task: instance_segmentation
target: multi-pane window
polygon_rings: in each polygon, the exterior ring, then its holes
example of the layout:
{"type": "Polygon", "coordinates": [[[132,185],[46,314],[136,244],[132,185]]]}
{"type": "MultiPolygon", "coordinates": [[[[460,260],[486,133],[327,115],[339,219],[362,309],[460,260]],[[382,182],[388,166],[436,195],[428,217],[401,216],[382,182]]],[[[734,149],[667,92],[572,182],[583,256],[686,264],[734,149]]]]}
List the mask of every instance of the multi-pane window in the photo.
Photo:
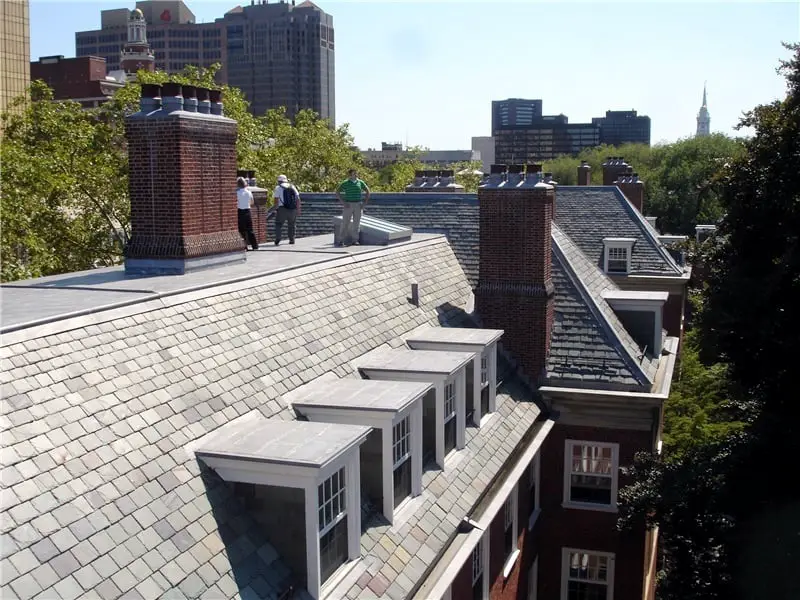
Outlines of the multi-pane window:
{"type": "Polygon", "coordinates": [[[616,444],[602,444],[583,442],[567,441],[568,476],[566,501],[612,507],[616,504],[618,447],[616,444]]]}
{"type": "Polygon", "coordinates": [[[342,468],[318,486],[319,525],[320,545],[320,562],[321,582],[325,581],[347,560],[348,552],[347,527],[345,469],[342,468]]]}
{"type": "Polygon", "coordinates": [[[477,545],[473,550],[472,555],[472,596],[473,600],[484,600],[484,541],[482,537],[477,545]]]}
{"type": "Polygon", "coordinates": [[[456,398],[456,387],[454,382],[444,385],[444,431],[445,455],[456,447],[456,412],[455,408],[456,398]]]}
{"type": "Polygon", "coordinates": [[[406,417],[393,426],[393,470],[394,492],[394,504],[395,508],[407,497],[411,495],[411,469],[410,450],[411,446],[410,425],[410,417],[406,417]]]}
{"type": "Polygon", "coordinates": [[[628,249],[625,247],[608,247],[608,258],[607,269],[609,273],[626,273],[628,270],[628,249]]]}
{"type": "Polygon", "coordinates": [[[566,600],[606,600],[609,596],[613,573],[612,574],[613,565],[611,555],[595,554],[589,552],[569,550],[566,554],[567,563],[566,576],[566,600]]]}
{"type": "Polygon", "coordinates": [[[480,400],[481,404],[480,408],[482,417],[489,413],[489,396],[490,392],[489,385],[489,374],[488,357],[484,355],[481,358],[481,396],[480,400]]]}
{"type": "Polygon", "coordinates": [[[515,509],[514,494],[512,493],[504,504],[504,551],[506,556],[510,555],[515,549],[515,534],[514,529],[516,513],[515,509]]]}
{"type": "Polygon", "coordinates": [[[481,370],[480,374],[481,378],[481,383],[482,387],[488,384],[488,359],[485,355],[481,357],[481,370]]]}

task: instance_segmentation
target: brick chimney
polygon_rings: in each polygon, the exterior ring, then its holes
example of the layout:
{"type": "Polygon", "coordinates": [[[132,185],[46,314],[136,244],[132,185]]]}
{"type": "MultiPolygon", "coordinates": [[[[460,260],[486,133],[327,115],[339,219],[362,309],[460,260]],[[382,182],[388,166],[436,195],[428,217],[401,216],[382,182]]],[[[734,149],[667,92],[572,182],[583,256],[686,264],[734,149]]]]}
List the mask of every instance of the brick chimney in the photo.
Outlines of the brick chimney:
{"type": "Polygon", "coordinates": [[[619,175],[625,173],[629,165],[625,162],[623,157],[607,157],[606,161],[602,163],[603,177],[603,185],[607,186],[609,185],[613,185],[619,175]]]}
{"type": "Polygon", "coordinates": [[[591,185],[591,167],[586,160],[582,160],[580,164],[577,169],[577,185],[582,186],[587,186],[591,185]]]}
{"type": "Polygon", "coordinates": [[[480,255],[479,282],[475,290],[477,309],[485,327],[504,329],[504,346],[513,354],[532,381],[541,380],[545,373],[546,361],[549,354],[553,317],[554,291],[551,275],[551,228],[554,210],[555,188],[541,181],[541,165],[528,165],[527,173],[523,175],[521,167],[492,165],[492,174],[484,185],[479,187],[480,255]]]}
{"type": "Polygon", "coordinates": [[[644,191],[644,182],[640,180],[637,173],[633,172],[632,168],[628,167],[625,173],[620,175],[614,183],[622,192],[635,208],[643,215],[644,191]]]}
{"type": "Polygon", "coordinates": [[[127,274],[182,274],[190,270],[219,264],[245,261],[245,245],[238,233],[235,194],[237,122],[223,116],[220,92],[189,87],[185,106],[182,85],[169,83],[162,85],[143,85],[140,111],[126,118],[126,134],[128,145],[132,236],[125,250],[125,269],[127,274]]]}

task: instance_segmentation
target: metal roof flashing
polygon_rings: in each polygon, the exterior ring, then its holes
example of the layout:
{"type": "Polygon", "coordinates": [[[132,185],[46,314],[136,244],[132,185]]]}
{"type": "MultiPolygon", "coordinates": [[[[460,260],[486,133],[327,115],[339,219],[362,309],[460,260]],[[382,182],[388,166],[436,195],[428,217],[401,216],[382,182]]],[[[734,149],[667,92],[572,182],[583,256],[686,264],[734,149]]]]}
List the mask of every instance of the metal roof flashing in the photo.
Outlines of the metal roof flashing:
{"type": "Polygon", "coordinates": [[[431,383],[377,380],[347,379],[321,382],[306,390],[291,401],[291,405],[302,414],[304,409],[326,409],[346,411],[355,411],[378,412],[394,414],[402,411],[424,395],[434,387],[431,383]]]}

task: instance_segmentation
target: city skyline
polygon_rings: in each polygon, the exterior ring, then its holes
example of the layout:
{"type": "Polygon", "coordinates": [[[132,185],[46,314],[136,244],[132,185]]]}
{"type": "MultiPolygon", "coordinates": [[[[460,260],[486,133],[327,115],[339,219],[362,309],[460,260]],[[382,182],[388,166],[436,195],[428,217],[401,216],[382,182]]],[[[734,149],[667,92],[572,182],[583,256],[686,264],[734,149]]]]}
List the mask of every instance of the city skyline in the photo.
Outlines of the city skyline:
{"type": "MultiPolygon", "coordinates": [[[[503,23],[548,24],[534,29],[508,26],[503,32],[503,45],[485,42],[486,9],[479,3],[417,3],[319,2],[320,8],[333,16],[337,24],[337,125],[347,123],[358,147],[379,147],[382,141],[401,141],[434,149],[470,147],[470,137],[491,134],[491,101],[511,97],[543,98],[547,114],[566,114],[572,122],[586,122],[608,110],[635,110],[652,118],[652,144],[694,136],[704,82],[708,80],[708,106],[714,117],[711,131],[732,135],[742,112],[784,95],[784,80],[774,70],[787,53],[779,43],[796,40],[800,10],[796,4],[580,4],[514,3],[491,5],[503,23]],[[740,40],[748,39],[748,53],[741,54],[740,40]]],[[[31,1],[31,59],[56,54],[75,56],[74,33],[98,27],[100,9],[134,7],[135,2],[66,3],[31,1]]],[[[235,6],[235,2],[188,2],[199,22],[213,21],[235,6]]]]}

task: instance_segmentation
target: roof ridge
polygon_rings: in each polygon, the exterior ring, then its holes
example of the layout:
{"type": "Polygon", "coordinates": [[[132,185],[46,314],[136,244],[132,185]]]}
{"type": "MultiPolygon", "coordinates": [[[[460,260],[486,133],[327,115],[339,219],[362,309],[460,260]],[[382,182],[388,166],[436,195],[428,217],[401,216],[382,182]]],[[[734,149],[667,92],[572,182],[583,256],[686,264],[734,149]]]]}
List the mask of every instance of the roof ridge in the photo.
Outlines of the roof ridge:
{"type": "Polygon", "coordinates": [[[604,311],[600,303],[606,301],[601,297],[597,298],[595,292],[578,273],[562,247],[562,243],[569,244],[573,253],[578,255],[595,274],[599,279],[605,283],[604,289],[619,289],[609,277],[597,268],[574,242],[553,222],[551,238],[553,243],[554,255],[564,269],[592,313],[600,324],[604,331],[608,334],[614,348],[631,370],[632,375],[641,384],[652,384],[655,375],[641,365],[646,356],[639,357],[639,348],[624,326],[607,303],[608,311],[604,311]]]}
{"type": "Polygon", "coordinates": [[[652,228],[646,220],[641,212],[634,207],[619,187],[613,186],[615,195],[621,203],[624,209],[629,215],[634,217],[633,220],[643,233],[645,237],[673,270],[677,274],[682,274],[682,270],[656,237],[652,228]]]}

